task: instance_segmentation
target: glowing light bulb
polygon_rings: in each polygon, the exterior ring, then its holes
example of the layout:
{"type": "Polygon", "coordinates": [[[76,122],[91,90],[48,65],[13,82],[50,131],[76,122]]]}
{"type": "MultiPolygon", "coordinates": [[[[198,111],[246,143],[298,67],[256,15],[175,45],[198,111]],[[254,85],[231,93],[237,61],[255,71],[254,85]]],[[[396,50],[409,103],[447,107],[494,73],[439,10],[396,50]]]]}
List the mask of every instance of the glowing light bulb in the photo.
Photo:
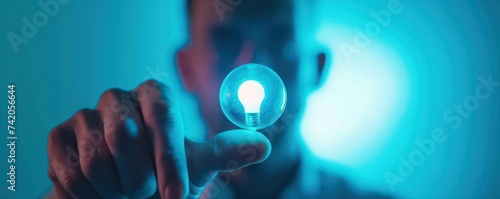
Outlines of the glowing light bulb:
{"type": "Polygon", "coordinates": [[[254,80],[247,80],[240,85],[238,89],[238,99],[242,104],[244,108],[245,116],[245,120],[247,124],[251,126],[257,126],[260,122],[260,108],[263,101],[265,97],[265,93],[264,89],[260,83],[254,80]]]}
{"type": "Polygon", "coordinates": [[[281,115],[285,108],[287,95],[285,87],[280,77],[274,71],[267,67],[259,64],[251,64],[241,65],[228,74],[222,83],[219,96],[222,110],[228,119],[234,124],[242,128],[253,129],[261,129],[269,126],[275,122],[281,115]]]}

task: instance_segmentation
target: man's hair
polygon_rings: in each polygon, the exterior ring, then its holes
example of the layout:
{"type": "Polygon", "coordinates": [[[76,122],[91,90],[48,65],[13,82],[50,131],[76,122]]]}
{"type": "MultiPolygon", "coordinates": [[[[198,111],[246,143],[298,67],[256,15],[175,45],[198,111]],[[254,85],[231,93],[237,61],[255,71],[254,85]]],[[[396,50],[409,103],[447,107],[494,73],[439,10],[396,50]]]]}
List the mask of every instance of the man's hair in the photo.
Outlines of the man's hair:
{"type": "Polygon", "coordinates": [[[186,0],[186,4],[187,14],[190,15],[191,15],[192,11],[193,13],[194,0],[186,0]]]}
{"type": "MultiPolygon", "coordinates": [[[[292,1],[301,9],[305,9],[308,15],[313,14],[309,12],[315,9],[313,8],[322,0],[290,0],[292,1]]],[[[197,0],[186,0],[185,3],[185,7],[187,12],[188,18],[190,17],[193,12],[194,6],[197,0]]],[[[225,2],[227,0],[215,0],[218,1],[223,1],[225,2]]]]}
{"type": "MultiPolygon", "coordinates": [[[[308,35],[318,30],[319,24],[319,15],[320,5],[325,2],[322,0],[291,0],[294,4],[293,8],[296,13],[295,20],[296,23],[302,33],[308,35]]],[[[195,3],[199,0],[186,0],[185,3],[186,15],[188,24],[191,24],[192,15],[194,10],[195,3]]],[[[215,0],[220,1],[226,2],[228,0],[215,0]]],[[[188,25],[188,29],[190,28],[188,25]]]]}

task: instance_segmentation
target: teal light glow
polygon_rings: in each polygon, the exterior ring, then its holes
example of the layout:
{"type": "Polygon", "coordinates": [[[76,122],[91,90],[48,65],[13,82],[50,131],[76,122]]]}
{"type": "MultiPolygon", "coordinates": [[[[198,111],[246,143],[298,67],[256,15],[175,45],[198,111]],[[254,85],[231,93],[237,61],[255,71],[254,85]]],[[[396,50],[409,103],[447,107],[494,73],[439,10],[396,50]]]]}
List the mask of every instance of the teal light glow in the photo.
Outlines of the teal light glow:
{"type": "Polygon", "coordinates": [[[354,168],[364,165],[379,153],[380,149],[390,136],[391,125],[399,116],[404,108],[407,97],[407,81],[403,63],[399,59],[395,52],[382,43],[374,41],[363,49],[361,53],[353,55],[346,55],[340,46],[352,42],[348,39],[352,37],[347,27],[325,25],[318,34],[316,38],[333,51],[333,58],[329,77],[322,88],[311,95],[306,110],[302,127],[303,136],[313,153],[325,159],[354,168]],[[333,33],[336,37],[330,37],[333,33]]]}

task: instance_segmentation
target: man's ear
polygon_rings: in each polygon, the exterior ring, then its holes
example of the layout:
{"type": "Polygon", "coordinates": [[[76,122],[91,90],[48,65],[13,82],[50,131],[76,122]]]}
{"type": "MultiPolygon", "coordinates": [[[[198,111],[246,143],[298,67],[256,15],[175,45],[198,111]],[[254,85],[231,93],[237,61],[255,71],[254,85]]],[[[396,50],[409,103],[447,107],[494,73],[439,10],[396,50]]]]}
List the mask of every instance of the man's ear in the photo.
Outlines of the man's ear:
{"type": "Polygon", "coordinates": [[[316,76],[315,87],[317,88],[321,87],[324,83],[326,79],[329,72],[330,63],[331,56],[330,58],[328,51],[325,49],[319,50],[316,56],[316,76]]]}
{"type": "Polygon", "coordinates": [[[176,54],[177,68],[182,82],[183,82],[184,87],[188,92],[192,92],[195,88],[195,78],[193,72],[193,68],[192,64],[189,59],[189,53],[190,55],[188,48],[183,48],[176,52],[176,54]]]}

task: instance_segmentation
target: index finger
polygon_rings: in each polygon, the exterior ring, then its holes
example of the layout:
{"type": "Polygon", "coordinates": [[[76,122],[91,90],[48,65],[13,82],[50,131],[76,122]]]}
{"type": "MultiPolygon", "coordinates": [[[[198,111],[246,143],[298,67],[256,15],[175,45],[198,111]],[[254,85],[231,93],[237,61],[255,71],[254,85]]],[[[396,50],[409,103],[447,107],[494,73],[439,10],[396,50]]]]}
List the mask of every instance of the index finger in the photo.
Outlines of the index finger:
{"type": "Polygon", "coordinates": [[[160,82],[153,80],[148,80],[140,85],[134,92],[136,93],[143,121],[152,144],[156,168],[159,192],[163,198],[186,198],[188,191],[188,176],[184,145],[184,137],[183,126],[179,111],[172,90],[160,82]]]}

